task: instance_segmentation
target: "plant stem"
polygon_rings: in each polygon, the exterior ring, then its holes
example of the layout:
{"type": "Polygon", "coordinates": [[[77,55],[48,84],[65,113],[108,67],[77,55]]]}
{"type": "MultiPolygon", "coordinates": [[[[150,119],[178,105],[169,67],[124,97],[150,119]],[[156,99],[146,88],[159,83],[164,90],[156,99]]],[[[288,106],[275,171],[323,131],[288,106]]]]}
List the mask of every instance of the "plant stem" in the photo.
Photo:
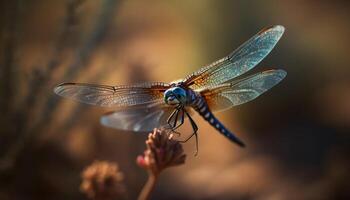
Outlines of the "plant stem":
{"type": "Polygon", "coordinates": [[[150,198],[152,191],[153,191],[158,178],[158,175],[151,173],[149,173],[148,179],[141,192],[139,195],[138,200],[148,200],[150,198]]]}

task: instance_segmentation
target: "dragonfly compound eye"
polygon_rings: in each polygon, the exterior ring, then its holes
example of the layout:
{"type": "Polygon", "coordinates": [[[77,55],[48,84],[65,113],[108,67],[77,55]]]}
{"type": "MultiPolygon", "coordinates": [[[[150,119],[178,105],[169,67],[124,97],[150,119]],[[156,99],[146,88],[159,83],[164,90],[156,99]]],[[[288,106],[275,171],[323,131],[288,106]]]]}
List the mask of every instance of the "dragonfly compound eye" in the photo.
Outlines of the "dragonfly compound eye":
{"type": "Polygon", "coordinates": [[[183,89],[179,87],[175,87],[173,90],[173,92],[176,97],[181,103],[185,103],[186,99],[186,91],[183,89]]]}
{"type": "Polygon", "coordinates": [[[164,94],[164,100],[166,104],[170,105],[174,105],[179,104],[179,101],[174,93],[170,88],[169,90],[167,90],[164,94]]]}

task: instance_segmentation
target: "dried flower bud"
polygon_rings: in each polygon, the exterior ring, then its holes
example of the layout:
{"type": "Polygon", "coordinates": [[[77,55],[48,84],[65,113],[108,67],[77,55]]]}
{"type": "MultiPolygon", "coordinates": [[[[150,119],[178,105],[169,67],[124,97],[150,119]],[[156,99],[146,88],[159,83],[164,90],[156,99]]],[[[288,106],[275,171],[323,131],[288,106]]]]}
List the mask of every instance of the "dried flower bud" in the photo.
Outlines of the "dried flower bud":
{"type": "Polygon", "coordinates": [[[117,164],[115,163],[104,161],[94,161],[91,165],[86,168],[82,173],[82,182],[80,188],[82,192],[86,194],[87,197],[91,199],[102,200],[115,199],[122,196],[125,191],[124,185],[122,184],[123,176],[122,172],[120,172],[117,164]]]}
{"type": "Polygon", "coordinates": [[[139,166],[148,170],[152,173],[156,175],[160,173],[164,169],[168,167],[175,166],[185,163],[186,154],[185,156],[181,143],[173,139],[173,134],[168,134],[166,130],[162,129],[154,129],[153,133],[150,133],[146,142],[147,149],[145,151],[143,155],[138,156],[136,161],[139,166]]]}

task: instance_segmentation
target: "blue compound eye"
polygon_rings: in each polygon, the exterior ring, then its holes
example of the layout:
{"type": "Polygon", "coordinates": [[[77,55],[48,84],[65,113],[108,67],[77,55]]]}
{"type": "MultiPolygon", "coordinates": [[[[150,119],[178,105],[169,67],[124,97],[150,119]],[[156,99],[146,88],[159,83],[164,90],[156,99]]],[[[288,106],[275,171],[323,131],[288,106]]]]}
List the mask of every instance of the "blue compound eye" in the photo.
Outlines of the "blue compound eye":
{"type": "Polygon", "coordinates": [[[173,92],[171,90],[167,90],[166,92],[165,90],[164,97],[165,102],[167,102],[169,98],[169,97],[174,96],[173,92]]]}
{"type": "Polygon", "coordinates": [[[177,99],[181,100],[179,101],[184,101],[186,98],[186,91],[183,89],[179,87],[177,87],[173,89],[173,92],[177,99]]]}
{"type": "Polygon", "coordinates": [[[164,94],[164,97],[167,98],[172,94],[172,91],[168,90],[166,90],[164,94]]]}
{"type": "Polygon", "coordinates": [[[164,96],[164,100],[166,104],[172,105],[185,104],[186,102],[186,91],[183,89],[179,87],[173,87],[175,88],[171,88],[166,91],[165,90],[164,96]]]}

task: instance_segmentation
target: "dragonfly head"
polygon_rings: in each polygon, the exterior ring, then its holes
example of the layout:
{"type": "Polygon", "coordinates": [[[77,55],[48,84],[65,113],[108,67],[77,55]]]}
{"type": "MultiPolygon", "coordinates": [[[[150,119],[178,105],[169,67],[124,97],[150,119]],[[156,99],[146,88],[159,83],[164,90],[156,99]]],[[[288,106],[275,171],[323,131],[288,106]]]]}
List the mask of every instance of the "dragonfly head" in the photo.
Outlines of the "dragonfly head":
{"type": "Polygon", "coordinates": [[[165,91],[164,95],[164,99],[165,103],[169,105],[176,106],[180,104],[185,104],[186,102],[187,96],[186,92],[183,88],[179,87],[173,87],[165,91]]]}

